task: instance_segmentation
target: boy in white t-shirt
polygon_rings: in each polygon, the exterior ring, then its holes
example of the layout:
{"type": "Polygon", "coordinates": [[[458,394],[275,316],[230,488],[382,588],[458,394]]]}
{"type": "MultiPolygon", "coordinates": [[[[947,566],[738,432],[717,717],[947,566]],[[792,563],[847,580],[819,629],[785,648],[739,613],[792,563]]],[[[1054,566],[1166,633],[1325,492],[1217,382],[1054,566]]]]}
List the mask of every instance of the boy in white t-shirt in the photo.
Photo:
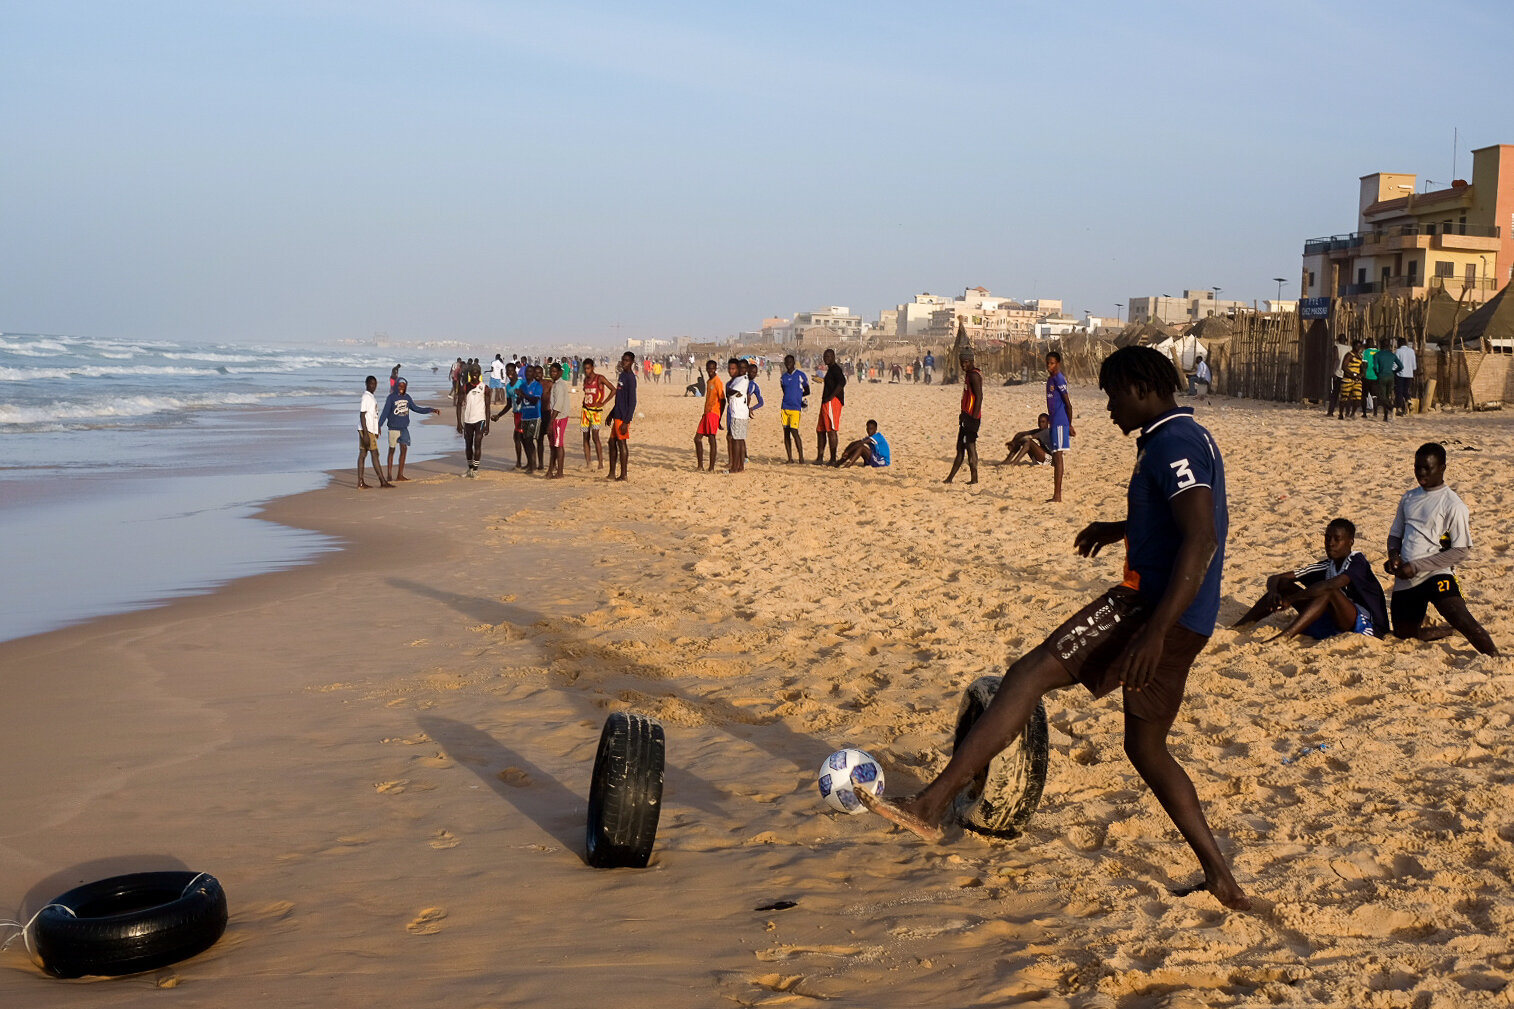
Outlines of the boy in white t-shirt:
{"type": "Polygon", "coordinates": [[[1404,494],[1389,532],[1386,572],[1396,577],[1391,600],[1392,629],[1396,637],[1432,640],[1448,636],[1452,628],[1462,633],[1479,652],[1495,656],[1499,653],[1489,634],[1470,613],[1461,595],[1453,566],[1469,555],[1472,547],[1468,508],[1444,482],[1446,456],[1444,446],[1433,442],[1422,445],[1415,454],[1414,469],[1418,487],[1404,494]],[[1451,627],[1424,628],[1423,621],[1432,602],[1451,627]]]}
{"type": "Polygon", "coordinates": [[[750,415],[750,406],[747,400],[747,394],[750,384],[744,364],[734,357],[728,361],[729,379],[725,385],[728,413],[727,421],[729,473],[743,472],[746,455],[746,438],[750,415]]]}
{"type": "Polygon", "coordinates": [[[369,489],[371,485],[364,481],[364,467],[366,458],[371,451],[373,466],[381,488],[390,488],[394,485],[387,479],[381,466],[378,447],[379,413],[375,395],[377,384],[376,376],[369,375],[365,381],[365,391],[360,399],[359,454],[357,465],[357,489],[369,489]]]}

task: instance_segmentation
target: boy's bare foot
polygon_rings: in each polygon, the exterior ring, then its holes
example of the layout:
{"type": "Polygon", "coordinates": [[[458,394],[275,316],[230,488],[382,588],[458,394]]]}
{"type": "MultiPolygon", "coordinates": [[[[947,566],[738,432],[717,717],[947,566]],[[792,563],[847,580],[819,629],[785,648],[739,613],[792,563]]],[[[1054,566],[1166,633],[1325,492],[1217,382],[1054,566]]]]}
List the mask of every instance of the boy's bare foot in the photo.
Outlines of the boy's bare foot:
{"type": "Polygon", "coordinates": [[[357,489],[370,489],[371,485],[364,482],[359,482],[357,485],[357,489]]]}
{"type": "Polygon", "coordinates": [[[1455,633],[1454,628],[1448,625],[1442,625],[1423,626],[1417,633],[1417,638],[1422,641],[1429,642],[1443,639],[1455,633]]]}
{"type": "Polygon", "coordinates": [[[880,799],[865,789],[856,789],[854,793],[862,804],[870,811],[930,842],[940,842],[944,836],[941,829],[928,823],[922,818],[891,801],[880,799]]]}
{"type": "Polygon", "coordinates": [[[1175,888],[1170,891],[1174,896],[1184,897],[1199,892],[1209,892],[1224,906],[1231,909],[1241,911],[1251,911],[1253,906],[1249,897],[1237,887],[1232,886],[1222,890],[1210,886],[1207,880],[1191,886],[1175,888]]]}
{"type": "Polygon", "coordinates": [[[411,479],[403,475],[401,475],[395,478],[395,482],[401,482],[399,481],[409,482],[411,479]]]}

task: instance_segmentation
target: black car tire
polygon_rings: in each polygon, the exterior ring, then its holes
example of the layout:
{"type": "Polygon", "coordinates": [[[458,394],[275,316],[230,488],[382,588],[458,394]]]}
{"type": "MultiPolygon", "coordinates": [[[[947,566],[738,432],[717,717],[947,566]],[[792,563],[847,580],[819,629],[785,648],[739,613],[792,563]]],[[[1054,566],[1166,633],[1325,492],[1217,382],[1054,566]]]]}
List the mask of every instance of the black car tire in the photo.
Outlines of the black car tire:
{"type": "Polygon", "coordinates": [[[603,729],[594,766],[589,799],[586,850],[587,864],[599,868],[646,867],[652,853],[661,809],[665,758],[665,737],[662,724],[646,715],[619,711],[608,718],[603,729]]]}
{"type": "MultiPolygon", "coordinates": [[[[1007,839],[1019,838],[1038,806],[1043,792],[1049,759],[1048,725],[1044,706],[1039,700],[1027,726],[954,800],[955,819],[966,829],[985,835],[1007,839]]],[[[991,703],[1001,681],[997,676],[978,678],[965,690],[954,735],[954,749],[962,744],[972,726],[991,703]]]]}
{"type": "Polygon", "coordinates": [[[225,893],[216,878],[208,874],[180,871],[140,873],[118,876],[86,884],[60,895],[37,916],[33,944],[44,969],[57,977],[72,978],[87,975],[117,976],[153,970],[191,957],[213,946],[224,933],[228,916],[225,893]]]}

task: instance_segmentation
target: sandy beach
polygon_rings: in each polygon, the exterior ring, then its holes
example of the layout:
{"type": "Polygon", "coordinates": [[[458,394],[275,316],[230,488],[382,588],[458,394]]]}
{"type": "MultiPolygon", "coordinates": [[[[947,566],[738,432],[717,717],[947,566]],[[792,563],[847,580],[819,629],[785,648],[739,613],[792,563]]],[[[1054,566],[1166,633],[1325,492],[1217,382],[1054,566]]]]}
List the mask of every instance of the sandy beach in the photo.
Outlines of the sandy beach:
{"type": "MultiPolygon", "coordinates": [[[[229,895],[231,924],[217,947],[177,967],[122,980],[59,982],[41,975],[17,940],[0,958],[0,1005],[159,1004],[158,986],[189,1006],[446,1004],[459,1007],[740,1005],[1150,1007],[1325,1005],[1383,1009],[1509,1005],[1514,998],[1514,759],[1511,667],[1456,638],[1425,645],[1361,638],[1268,643],[1275,627],[1217,632],[1195,666],[1172,740],[1257,911],[1228,913],[1206,894],[1170,895],[1200,875],[1189,850],[1122,755],[1120,703],[1071,688],[1048,699],[1053,755],[1044,799],[1026,837],[1006,843],[952,831],[944,845],[925,844],[871,817],[829,813],[814,792],[815,767],[835,747],[856,745],[881,758],[893,796],[911,792],[945,762],[960,694],[975,677],[995,672],[1120,575],[1119,551],[1079,559],[1071,539],[1089,520],[1121,518],[1135,445],[1110,424],[1096,389],[1073,387],[1077,434],[1062,505],[1050,505],[1051,468],[984,466],[981,484],[942,486],[955,434],[959,388],[849,384],[843,441],[876,417],[895,452],[891,471],[784,466],[773,376],[773,404],[754,419],[746,474],[695,473],[691,443],[700,401],[644,382],[627,484],[606,483],[570,448],[566,479],[550,483],[507,472],[508,427],[486,438],[481,479],[461,480],[460,442],[445,423],[417,427],[417,444],[457,446],[453,457],[412,465],[408,487],[358,493],[347,470],[329,488],[273,502],[267,519],[341,538],[348,547],[305,567],[240,580],[215,593],[0,645],[9,771],[0,785],[0,914],[26,918],[70,885],[118,872],[184,867],[217,875],[229,895]],[[581,858],[590,769],[604,716],[628,708],[665,722],[669,763],[657,854],[647,870],[594,871],[581,858]]],[[[1231,522],[1221,624],[1237,619],[1271,573],[1316,559],[1327,520],[1346,515],[1375,566],[1421,441],[1448,445],[1447,481],[1471,508],[1474,556],[1458,573],[1468,604],[1506,653],[1513,645],[1514,423],[1496,414],[1340,422],[1305,408],[1219,399],[1197,406],[1227,458],[1231,522]]],[[[982,454],[992,460],[1045,403],[1037,384],[987,389],[982,454]]]]}

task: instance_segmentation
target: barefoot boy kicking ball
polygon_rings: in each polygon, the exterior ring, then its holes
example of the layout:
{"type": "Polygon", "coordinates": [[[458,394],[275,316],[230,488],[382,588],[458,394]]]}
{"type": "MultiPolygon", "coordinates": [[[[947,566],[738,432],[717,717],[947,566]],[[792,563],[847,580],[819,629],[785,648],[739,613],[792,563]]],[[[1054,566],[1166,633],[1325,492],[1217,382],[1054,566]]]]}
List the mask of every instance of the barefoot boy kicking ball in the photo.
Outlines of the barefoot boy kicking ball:
{"type": "Polygon", "coordinates": [[[1339,633],[1355,633],[1373,637],[1385,637],[1387,627],[1387,604],[1382,588],[1364,555],[1354,550],[1355,525],[1345,518],[1335,518],[1325,529],[1325,559],[1294,571],[1283,572],[1268,577],[1266,594],[1233,626],[1238,627],[1256,622],[1281,609],[1291,605],[1298,614],[1277,637],[1288,638],[1304,633],[1316,639],[1324,639],[1339,633]]]}
{"type": "Polygon", "coordinates": [[[1148,347],[1128,347],[1116,351],[1102,364],[1098,386],[1107,393],[1109,414],[1124,433],[1139,431],[1136,466],[1128,487],[1126,521],[1092,523],[1075,536],[1074,547],[1082,556],[1095,556],[1101,547],[1125,541],[1125,582],[1103,593],[1051,633],[1043,643],[1011,664],[992,702],[956,750],[942,773],[915,797],[896,803],[858,794],[868,808],[928,839],[934,839],[954,797],[1024,728],[1042,695],[1080,682],[1097,697],[1122,687],[1126,754],[1196,854],[1204,872],[1203,888],[1230,909],[1250,908],[1208,826],[1193,785],[1167,749],[1166,737],[1182,702],[1188,670],[1212,633],[1218,610],[1228,515],[1223,462],[1211,436],[1174,397],[1182,382],[1170,360],[1148,347]]]}
{"type": "Polygon", "coordinates": [[[1388,558],[1384,570],[1396,577],[1390,606],[1394,633],[1397,637],[1432,640],[1449,635],[1448,628],[1424,628],[1423,621],[1430,603],[1481,653],[1495,656],[1499,653],[1486,629],[1471,615],[1461,595],[1453,567],[1471,552],[1469,510],[1456,493],[1443,482],[1447,456],[1441,443],[1422,444],[1415,454],[1414,473],[1419,486],[1407,492],[1400,502],[1388,536],[1388,558]]]}

